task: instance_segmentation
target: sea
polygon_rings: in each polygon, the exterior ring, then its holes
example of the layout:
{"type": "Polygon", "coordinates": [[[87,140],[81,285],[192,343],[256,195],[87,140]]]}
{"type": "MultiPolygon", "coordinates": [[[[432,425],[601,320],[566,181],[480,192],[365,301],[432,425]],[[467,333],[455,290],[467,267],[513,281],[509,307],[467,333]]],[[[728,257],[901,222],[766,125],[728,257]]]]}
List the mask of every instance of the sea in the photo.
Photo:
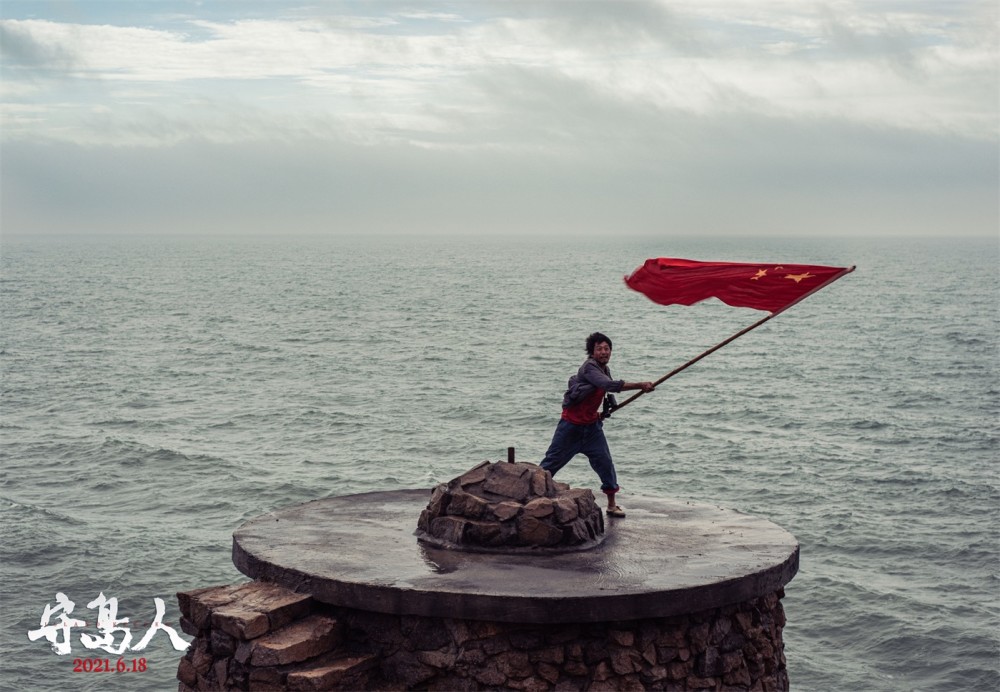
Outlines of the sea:
{"type": "MultiPolygon", "coordinates": [[[[654,380],[767,314],[710,300],[690,307],[657,305],[626,287],[621,279],[650,257],[853,266],[856,270],[714,353],[621,410],[605,425],[627,510],[630,494],[686,499],[740,510],[781,525],[801,542],[801,569],[786,588],[784,641],[791,687],[801,691],[1000,690],[1000,241],[996,238],[685,237],[666,234],[654,237],[174,236],[7,236],[0,246],[0,453],[0,687],[4,690],[175,690],[178,652],[167,628],[180,632],[176,592],[245,580],[231,563],[231,533],[247,520],[272,510],[329,496],[435,486],[486,460],[504,459],[510,446],[520,461],[540,461],[554,430],[566,381],[584,359],[584,337],[597,330],[613,339],[612,374],[627,380],[654,380]],[[131,641],[120,655],[84,646],[99,643],[101,615],[114,626],[109,649],[131,641]],[[106,659],[111,670],[84,670],[83,659],[106,659]]],[[[560,480],[597,491],[599,481],[581,456],[560,472],[560,480]]]]}

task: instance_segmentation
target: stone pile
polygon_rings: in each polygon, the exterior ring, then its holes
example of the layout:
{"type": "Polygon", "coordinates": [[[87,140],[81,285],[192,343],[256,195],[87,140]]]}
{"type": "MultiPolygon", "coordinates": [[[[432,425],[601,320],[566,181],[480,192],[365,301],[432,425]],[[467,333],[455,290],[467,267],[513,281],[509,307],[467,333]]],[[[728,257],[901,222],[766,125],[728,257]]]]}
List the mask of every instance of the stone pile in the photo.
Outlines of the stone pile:
{"type": "Polygon", "coordinates": [[[368,686],[371,669],[377,665],[376,657],[351,651],[344,646],[342,625],[319,607],[309,595],[296,593],[271,583],[255,581],[246,584],[211,587],[178,594],[182,629],[195,638],[178,668],[179,692],[198,690],[307,690],[360,689],[368,686]]]}
{"type": "Polygon", "coordinates": [[[464,474],[433,489],[429,505],[420,513],[417,536],[420,540],[441,547],[481,551],[576,550],[594,547],[604,536],[604,518],[590,489],[575,489],[553,480],[551,474],[534,464],[484,461],[464,474]]]}

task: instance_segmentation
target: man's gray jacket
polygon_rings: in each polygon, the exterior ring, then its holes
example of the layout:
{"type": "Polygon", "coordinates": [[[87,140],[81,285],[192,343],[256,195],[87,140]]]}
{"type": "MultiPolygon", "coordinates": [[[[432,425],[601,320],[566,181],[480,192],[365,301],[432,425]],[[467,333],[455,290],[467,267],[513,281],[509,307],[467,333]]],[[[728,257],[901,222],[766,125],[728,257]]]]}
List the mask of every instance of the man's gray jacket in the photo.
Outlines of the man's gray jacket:
{"type": "MultiPolygon", "coordinates": [[[[597,389],[602,389],[608,392],[620,392],[625,384],[625,380],[615,380],[611,378],[609,368],[599,363],[596,359],[589,357],[580,367],[575,375],[569,378],[567,389],[564,395],[562,405],[564,409],[583,400],[597,389]]],[[[614,397],[610,397],[612,408],[616,405],[614,397]]]]}

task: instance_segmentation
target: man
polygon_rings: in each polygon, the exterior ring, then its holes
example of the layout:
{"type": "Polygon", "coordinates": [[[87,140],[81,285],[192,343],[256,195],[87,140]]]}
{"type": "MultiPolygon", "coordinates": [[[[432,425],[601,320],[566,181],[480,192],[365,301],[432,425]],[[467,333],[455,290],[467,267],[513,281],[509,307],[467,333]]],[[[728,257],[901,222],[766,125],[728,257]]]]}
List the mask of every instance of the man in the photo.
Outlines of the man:
{"type": "Polygon", "coordinates": [[[614,517],[625,517],[624,509],[616,504],[615,495],[619,490],[615,469],[604,433],[602,420],[608,416],[617,404],[613,396],[607,393],[631,390],[653,391],[654,385],[650,382],[628,382],[612,379],[608,365],[612,351],[611,339],[598,331],[586,338],[586,350],[588,357],[576,374],[570,378],[562,405],[562,414],[545,457],[539,465],[554,475],[577,454],[581,453],[588,457],[590,464],[601,480],[601,489],[608,497],[607,515],[614,517]],[[603,401],[604,412],[599,411],[603,401]]]}

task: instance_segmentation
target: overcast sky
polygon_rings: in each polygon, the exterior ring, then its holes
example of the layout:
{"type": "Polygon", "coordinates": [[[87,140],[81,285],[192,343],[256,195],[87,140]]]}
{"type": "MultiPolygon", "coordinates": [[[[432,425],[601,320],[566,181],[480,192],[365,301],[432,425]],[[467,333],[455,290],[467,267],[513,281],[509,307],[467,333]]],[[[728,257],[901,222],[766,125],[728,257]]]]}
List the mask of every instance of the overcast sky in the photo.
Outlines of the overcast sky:
{"type": "Polygon", "coordinates": [[[998,163],[998,4],[996,0],[858,1],[760,0],[670,0],[642,2],[187,2],[3,0],[2,6],[2,146],[0,162],[3,234],[63,232],[378,233],[382,232],[628,234],[998,235],[998,163]]]}

